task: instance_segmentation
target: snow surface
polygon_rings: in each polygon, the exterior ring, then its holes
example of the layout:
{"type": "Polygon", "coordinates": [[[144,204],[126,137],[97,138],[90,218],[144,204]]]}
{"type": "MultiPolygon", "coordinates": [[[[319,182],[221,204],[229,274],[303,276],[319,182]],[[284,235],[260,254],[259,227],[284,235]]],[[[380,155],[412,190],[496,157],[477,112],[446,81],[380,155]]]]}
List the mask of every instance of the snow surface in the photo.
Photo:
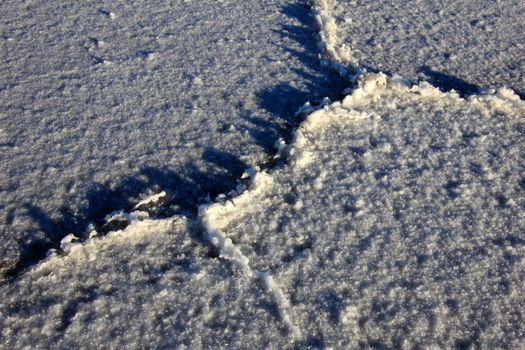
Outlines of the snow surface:
{"type": "Polygon", "coordinates": [[[227,264],[211,255],[207,247],[192,240],[187,226],[191,224],[183,216],[168,219],[136,221],[123,231],[116,231],[105,237],[92,239],[85,243],[73,246],[65,256],[51,256],[14,284],[2,288],[3,301],[0,310],[2,349],[25,348],[125,348],[129,349],[148,348],[243,348],[247,344],[279,344],[286,329],[274,315],[274,301],[258,281],[231,271],[227,264]]]}
{"type": "MultiPolygon", "coordinates": [[[[358,84],[339,102],[304,103],[297,115],[300,124],[291,137],[279,132],[250,140],[261,148],[275,143],[277,153],[272,160],[254,151],[251,160],[237,163],[215,149],[213,156],[216,166],[228,161],[247,168],[225,191],[214,203],[199,205],[197,217],[189,211],[166,210],[160,219],[157,210],[175,205],[176,193],[157,185],[137,194],[129,205],[100,218],[101,225],[91,225],[82,237],[64,234],[46,258],[1,286],[0,323],[2,346],[9,348],[74,348],[78,347],[147,348],[522,348],[525,341],[525,240],[522,235],[525,229],[525,104],[511,89],[503,88],[464,98],[454,91],[445,93],[427,83],[413,85],[403,78],[363,72],[367,65],[340,26],[354,21],[355,13],[341,15],[345,2],[319,0],[310,4],[319,29],[323,64],[358,84]],[[250,167],[258,160],[261,167],[250,167]]],[[[266,101],[285,110],[299,95],[288,89],[266,101]]],[[[276,21],[298,19],[303,7],[286,8],[276,21]]],[[[121,12],[103,8],[97,14],[116,22],[122,17],[121,12]]],[[[213,9],[212,4],[183,2],[200,10],[213,9]]],[[[272,13],[269,7],[253,5],[252,12],[272,13]]],[[[200,200],[191,197],[186,204],[196,210],[200,200]]],[[[224,177],[211,176],[217,183],[232,178],[233,172],[224,177]]],[[[251,11],[232,2],[222,1],[240,11],[251,11]]],[[[318,73],[301,55],[292,56],[318,73]]],[[[157,61],[157,52],[144,56],[145,61],[157,61]]],[[[244,18],[246,24],[262,29],[262,25],[244,18]]],[[[235,147],[250,152],[249,145],[234,143],[235,147]]],[[[238,124],[232,122],[226,133],[236,132],[238,124]]],[[[497,79],[498,64],[495,71],[485,79],[497,79]]],[[[295,38],[295,42],[305,44],[308,40],[295,38]]],[[[246,85],[239,84],[238,91],[246,91],[246,85]]]]}

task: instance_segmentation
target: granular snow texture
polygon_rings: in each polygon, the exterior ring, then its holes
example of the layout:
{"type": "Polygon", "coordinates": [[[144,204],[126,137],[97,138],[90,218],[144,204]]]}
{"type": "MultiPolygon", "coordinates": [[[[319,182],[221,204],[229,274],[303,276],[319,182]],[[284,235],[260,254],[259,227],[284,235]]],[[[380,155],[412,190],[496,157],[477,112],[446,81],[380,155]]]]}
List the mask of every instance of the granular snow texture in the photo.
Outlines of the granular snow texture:
{"type": "Polygon", "coordinates": [[[3,300],[0,307],[1,349],[46,348],[64,349],[79,348],[101,349],[178,348],[244,348],[249,344],[286,344],[286,328],[275,315],[275,304],[262,285],[239,272],[235,273],[220,259],[214,258],[206,247],[191,240],[185,218],[176,217],[168,219],[136,221],[123,231],[117,231],[104,238],[93,239],[83,244],[71,244],[64,256],[51,256],[10,286],[2,287],[3,300]]]}

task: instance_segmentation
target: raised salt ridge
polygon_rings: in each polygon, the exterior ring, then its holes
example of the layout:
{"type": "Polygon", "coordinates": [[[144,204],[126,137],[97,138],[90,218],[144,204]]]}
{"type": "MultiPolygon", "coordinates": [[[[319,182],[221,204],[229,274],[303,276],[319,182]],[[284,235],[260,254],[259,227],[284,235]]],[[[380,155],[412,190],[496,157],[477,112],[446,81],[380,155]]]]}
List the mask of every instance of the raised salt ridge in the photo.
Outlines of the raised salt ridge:
{"type": "Polygon", "coordinates": [[[356,348],[365,346],[450,348],[460,346],[519,347],[524,338],[525,324],[519,310],[525,307],[525,292],[522,281],[525,276],[525,243],[522,237],[525,227],[525,145],[522,131],[525,120],[525,104],[508,90],[464,99],[453,93],[444,93],[427,84],[412,86],[399,79],[391,79],[379,73],[361,76],[359,87],[343,100],[312,113],[298,129],[288,151],[290,166],[270,173],[272,186],[256,186],[242,197],[242,204],[231,210],[226,202],[213,211],[228,210],[218,223],[224,236],[231,240],[249,261],[252,269],[271,274],[289,302],[288,314],[298,328],[325,346],[356,348]]]}

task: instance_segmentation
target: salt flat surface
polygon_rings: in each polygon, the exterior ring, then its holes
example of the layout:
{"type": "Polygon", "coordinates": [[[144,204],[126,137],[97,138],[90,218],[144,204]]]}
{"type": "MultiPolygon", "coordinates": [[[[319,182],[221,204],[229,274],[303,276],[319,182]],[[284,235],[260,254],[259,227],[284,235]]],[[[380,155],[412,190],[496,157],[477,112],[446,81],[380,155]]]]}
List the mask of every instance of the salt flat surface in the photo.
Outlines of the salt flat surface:
{"type": "Polygon", "coordinates": [[[2,287],[3,300],[0,307],[1,348],[9,349],[34,348],[157,348],[244,348],[249,344],[283,344],[282,334],[286,334],[286,328],[274,314],[274,302],[261,284],[239,273],[232,273],[231,269],[219,259],[210,256],[208,248],[193,241],[189,236],[188,221],[179,216],[170,219],[137,221],[123,231],[115,232],[101,239],[93,239],[82,245],[78,244],[66,248],[67,255],[50,257],[36,268],[8,288],[2,287]]]}
{"type": "Polygon", "coordinates": [[[333,3],[335,21],[340,29],[341,40],[351,48],[354,57],[364,66],[376,70],[396,74],[415,81],[428,81],[435,85],[448,90],[453,88],[467,94],[475,93],[478,89],[497,88],[505,86],[514,89],[521,97],[525,96],[525,38],[522,32],[523,23],[525,23],[525,2],[517,0],[484,1],[480,0],[446,1],[404,1],[390,0],[368,1],[340,0],[336,1],[326,0],[333,3]]]}
{"type": "Polygon", "coordinates": [[[429,348],[505,347],[519,349],[524,340],[525,272],[525,242],[521,236],[525,226],[525,194],[523,134],[525,105],[509,90],[466,100],[424,84],[412,87],[400,79],[389,79],[380,74],[363,76],[352,94],[309,115],[296,132],[291,144],[281,150],[287,162],[268,171],[244,174],[251,182],[240,194],[200,207],[198,223],[179,216],[153,221],[140,211],[130,212],[131,224],[125,229],[77,243],[71,236],[62,240],[62,252],[53,254],[1,290],[4,300],[0,306],[3,343],[12,349],[36,344],[64,348],[88,344],[118,347],[244,347],[429,348]],[[217,249],[211,251],[206,241],[217,249]]]}
{"type": "Polygon", "coordinates": [[[315,34],[307,5],[293,1],[138,1],[116,2],[85,1],[66,4],[60,1],[21,2],[8,0],[0,3],[0,125],[0,246],[3,252],[2,267],[14,265],[19,257],[34,260],[68,233],[85,233],[88,224],[98,221],[113,210],[130,208],[146,196],[166,189],[174,205],[173,212],[193,210],[199,198],[233,186],[245,167],[265,159],[275,140],[288,126],[296,109],[307,100],[339,93],[337,75],[323,69],[318,60],[315,34]]]}
{"type": "Polygon", "coordinates": [[[519,92],[521,75],[511,75],[502,62],[521,60],[510,48],[517,32],[511,23],[503,23],[502,13],[519,19],[521,4],[502,1],[483,4],[461,2],[456,12],[474,15],[480,8],[498,29],[487,34],[465,31],[449,32],[453,4],[445,3],[435,38],[460,47],[475,66],[491,68],[485,75],[468,64],[458,73],[434,70],[442,61],[429,54],[427,78],[443,91],[453,87],[468,99],[455,92],[444,93],[426,82],[413,86],[418,60],[405,58],[424,49],[387,28],[384,38],[398,35],[394,45],[376,56],[393,58],[404,78],[362,72],[381,68],[364,55],[373,43],[354,44],[368,35],[352,33],[356,24],[375,26],[374,14],[395,15],[409,28],[415,13],[431,5],[396,3],[397,7],[344,1],[320,0],[310,2],[313,16],[308,19],[306,5],[293,2],[141,2],[103,6],[89,2],[66,8],[49,1],[36,4],[2,3],[14,16],[2,18],[2,47],[16,43],[15,50],[1,51],[9,71],[2,82],[1,118],[17,115],[16,122],[2,124],[2,164],[6,164],[2,187],[6,253],[0,268],[10,268],[20,252],[32,263],[0,284],[1,345],[7,348],[49,347],[180,348],[523,348],[525,323],[525,176],[525,103],[507,85],[519,92]],[[294,120],[293,109],[324,94],[342,101],[304,105],[294,120]],[[493,54],[500,49],[508,58],[479,61],[486,47],[493,54]],[[486,41],[482,46],[457,45],[455,36],[486,41]],[[340,97],[341,76],[357,82],[340,97]],[[22,233],[37,244],[14,245],[22,233]],[[492,35],[513,27],[502,42],[492,35]],[[85,49],[75,46],[86,34],[90,34],[85,49]],[[38,169],[49,169],[58,176],[50,177],[38,169]],[[274,159],[269,156],[278,137],[274,159]],[[157,109],[161,101],[172,107],[157,109]],[[80,235],[66,235],[80,227],[80,235]],[[312,31],[316,21],[320,36],[312,31]]]}
{"type": "Polygon", "coordinates": [[[343,100],[311,114],[297,131],[294,141],[288,150],[290,165],[275,171],[257,174],[253,186],[239,197],[208,207],[204,215],[209,225],[230,241],[242,255],[242,260],[227,251],[223,254],[240,266],[271,275],[290,304],[285,313],[304,338],[304,344],[340,348],[480,348],[520,348],[524,342],[525,272],[525,178],[523,133],[525,104],[507,90],[500,90],[499,95],[481,96],[465,100],[454,94],[445,94],[427,85],[411,87],[401,80],[390,80],[381,74],[361,77],[360,87],[343,100]]]}

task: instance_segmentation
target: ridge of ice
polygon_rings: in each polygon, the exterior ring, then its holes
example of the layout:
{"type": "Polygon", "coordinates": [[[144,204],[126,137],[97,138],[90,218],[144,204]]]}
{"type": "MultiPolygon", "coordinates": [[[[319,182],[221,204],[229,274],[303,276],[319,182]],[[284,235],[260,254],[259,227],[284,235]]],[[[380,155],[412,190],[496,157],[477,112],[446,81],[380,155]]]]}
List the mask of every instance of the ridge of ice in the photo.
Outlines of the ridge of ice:
{"type": "Polygon", "coordinates": [[[153,231],[166,232],[175,224],[179,224],[187,219],[183,216],[176,216],[166,219],[150,219],[145,217],[141,220],[131,220],[129,225],[125,228],[121,230],[113,231],[104,236],[94,236],[82,241],[72,234],[68,235],[61,242],[61,248],[65,254],[57,255],[53,251],[40,263],[33,268],[36,271],[58,264],[59,265],[67,264],[67,260],[75,255],[91,256],[94,259],[99,245],[105,245],[112,244],[111,242],[119,239],[132,240],[136,240],[148,233],[153,231]]]}

